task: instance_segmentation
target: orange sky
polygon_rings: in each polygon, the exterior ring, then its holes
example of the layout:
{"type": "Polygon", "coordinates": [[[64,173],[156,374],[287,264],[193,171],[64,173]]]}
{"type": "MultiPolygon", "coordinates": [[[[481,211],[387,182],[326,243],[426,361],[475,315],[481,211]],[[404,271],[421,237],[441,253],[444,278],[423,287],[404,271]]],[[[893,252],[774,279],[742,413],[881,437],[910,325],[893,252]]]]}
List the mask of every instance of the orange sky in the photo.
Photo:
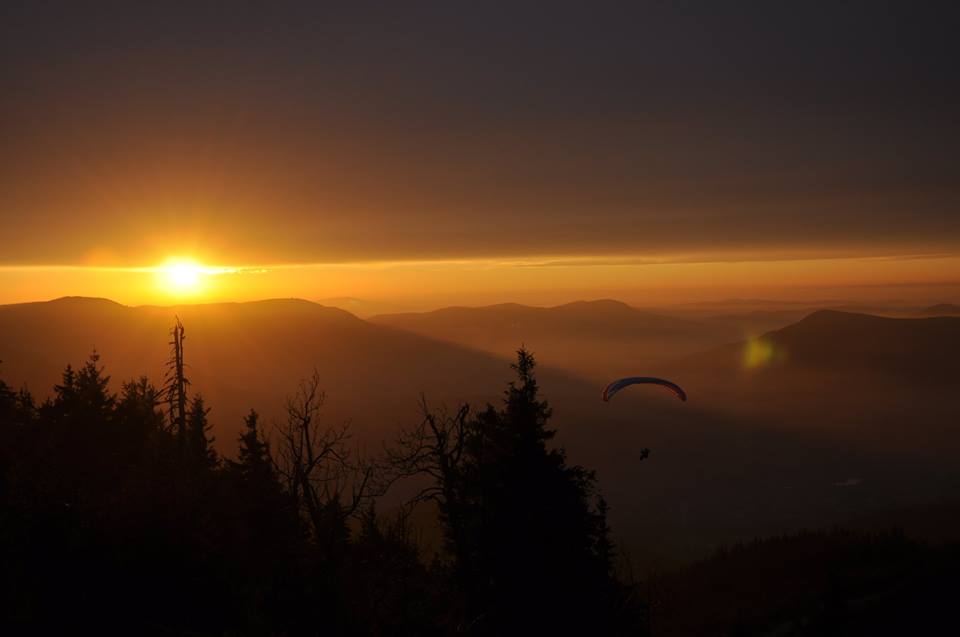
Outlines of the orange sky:
{"type": "Polygon", "coordinates": [[[178,285],[164,264],[143,267],[67,266],[0,266],[0,286],[6,303],[48,299],[66,295],[105,296],[126,304],[169,304],[183,302],[239,301],[279,297],[299,297],[349,306],[340,296],[364,300],[383,310],[428,309],[450,304],[473,305],[506,301],[547,304],[602,297],[619,298],[638,305],[665,305],[701,301],[716,301],[735,297],[807,301],[831,299],[858,302],[899,302],[919,304],[956,299],[960,290],[960,256],[929,255],[909,257],[825,258],[741,260],[647,259],[611,256],[595,257],[548,257],[517,259],[473,259],[428,261],[356,262],[336,264],[214,265],[191,272],[189,285],[178,285]]]}
{"type": "Polygon", "coordinates": [[[960,143],[956,37],[934,13],[905,6],[833,7],[829,16],[812,6],[628,3],[597,12],[586,5],[513,6],[508,13],[494,3],[354,6],[350,3],[310,3],[266,8],[198,3],[187,12],[165,3],[127,3],[109,7],[55,2],[16,4],[0,20],[0,265],[0,304],[88,294],[134,304],[293,296],[311,299],[350,296],[401,307],[505,301],[549,303],[611,296],[640,304],[732,297],[955,300],[960,252],[960,182],[954,150],[960,143]],[[178,255],[221,270],[176,293],[158,282],[154,268],[178,255]]]}

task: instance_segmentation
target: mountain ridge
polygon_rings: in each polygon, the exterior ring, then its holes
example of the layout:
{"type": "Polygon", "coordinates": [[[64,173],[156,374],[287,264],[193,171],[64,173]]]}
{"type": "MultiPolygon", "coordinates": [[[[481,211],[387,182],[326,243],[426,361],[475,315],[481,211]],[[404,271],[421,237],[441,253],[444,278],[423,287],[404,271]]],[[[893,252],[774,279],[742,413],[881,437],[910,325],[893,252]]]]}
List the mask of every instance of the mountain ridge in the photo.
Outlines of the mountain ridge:
{"type": "Polygon", "coordinates": [[[598,380],[613,375],[630,373],[637,365],[656,365],[682,354],[690,354],[708,347],[735,340],[739,334],[736,328],[688,318],[681,318],[637,308],[617,300],[604,299],[589,301],[579,301],[548,307],[531,306],[513,303],[473,307],[447,307],[428,312],[375,315],[369,321],[502,355],[512,343],[525,343],[536,351],[541,351],[550,365],[598,380]]]}
{"type": "Polygon", "coordinates": [[[910,379],[910,373],[928,379],[932,376],[956,373],[960,357],[960,317],[895,318],[832,310],[818,310],[790,325],[768,332],[754,339],[729,344],[685,358],[680,364],[691,365],[724,359],[720,366],[723,373],[751,368],[758,373],[767,368],[802,367],[826,373],[859,368],[863,374],[885,373],[910,379]],[[746,360],[752,347],[758,350],[754,365],[746,360]],[[897,369],[897,365],[905,365],[906,369],[897,369]],[[770,352],[766,356],[760,350],[770,352]]]}

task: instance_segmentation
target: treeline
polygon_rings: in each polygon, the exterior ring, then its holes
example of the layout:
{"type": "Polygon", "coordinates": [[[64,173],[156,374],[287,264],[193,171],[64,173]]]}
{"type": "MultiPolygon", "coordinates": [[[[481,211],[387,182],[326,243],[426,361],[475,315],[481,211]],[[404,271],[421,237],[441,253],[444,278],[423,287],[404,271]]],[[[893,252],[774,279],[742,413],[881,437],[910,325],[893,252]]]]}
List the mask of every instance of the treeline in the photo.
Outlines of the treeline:
{"type": "Polygon", "coordinates": [[[955,632],[956,582],[960,567],[960,544],[923,544],[896,530],[870,532],[838,528],[758,539],[719,550],[709,558],[668,573],[647,577],[643,594],[649,605],[649,628],[657,637],[706,637],[718,635],[782,635],[796,637],[864,637],[947,634],[955,632]]]}
{"type": "Polygon", "coordinates": [[[183,329],[177,324],[165,386],[157,388],[144,378],[123,382],[116,394],[96,353],[79,369],[67,367],[49,399],[41,401],[0,381],[0,610],[5,634],[35,634],[52,631],[186,635],[384,635],[637,634],[645,631],[646,615],[635,586],[618,579],[614,548],[593,472],[567,463],[563,450],[551,445],[550,408],[539,396],[533,356],[521,349],[502,403],[475,410],[465,405],[450,413],[424,408],[423,418],[375,456],[364,455],[351,442],[349,427],[325,424],[322,415],[323,395],[317,375],[303,382],[288,401],[286,419],[267,428],[254,410],[247,415],[236,458],[220,458],[210,436],[209,409],[200,394],[191,394],[184,370],[183,329]],[[434,503],[444,538],[443,550],[427,559],[414,540],[409,513],[426,501],[434,503]],[[404,506],[385,514],[376,511],[377,500],[400,480],[416,486],[416,495],[404,506]]]}

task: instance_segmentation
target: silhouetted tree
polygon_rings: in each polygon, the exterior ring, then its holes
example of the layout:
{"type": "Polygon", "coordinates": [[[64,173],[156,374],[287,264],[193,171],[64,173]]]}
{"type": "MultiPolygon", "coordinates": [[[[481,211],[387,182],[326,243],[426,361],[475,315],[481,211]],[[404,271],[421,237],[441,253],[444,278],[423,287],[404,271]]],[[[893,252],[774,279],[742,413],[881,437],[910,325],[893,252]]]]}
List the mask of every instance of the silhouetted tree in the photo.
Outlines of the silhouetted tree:
{"type": "Polygon", "coordinates": [[[116,415],[120,429],[128,431],[139,430],[141,434],[146,435],[164,429],[165,421],[163,414],[156,408],[164,402],[162,392],[152,385],[145,375],[137,379],[124,382],[117,402],[116,415]]]}
{"type": "Polygon", "coordinates": [[[61,375],[61,384],[54,386],[56,400],[61,406],[72,405],[77,393],[76,384],[76,374],[71,364],[67,364],[66,368],[61,375]]]}
{"type": "Polygon", "coordinates": [[[609,634],[616,629],[617,582],[613,579],[605,504],[596,503],[595,474],[579,466],[568,466],[563,449],[549,449],[546,444],[555,434],[547,425],[552,412],[548,404],[539,398],[534,356],[522,348],[513,367],[518,379],[509,383],[501,409],[490,405],[470,418],[464,407],[453,417],[427,413],[419,428],[405,434],[392,458],[410,473],[421,471],[436,480],[419,495],[437,500],[442,513],[448,544],[454,560],[454,574],[462,592],[460,630],[481,634],[609,634]]]}
{"type": "MultiPolygon", "coordinates": [[[[258,413],[251,409],[244,421],[244,430],[239,437],[238,457],[236,461],[228,461],[227,468],[234,477],[240,499],[239,506],[248,518],[245,523],[252,526],[263,526],[265,522],[271,531],[276,531],[278,522],[288,533],[299,532],[299,518],[293,497],[283,488],[278,475],[268,442],[260,431],[258,413]]],[[[265,534],[257,541],[270,542],[269,538],[265,534]]]]}
{"type": "Polygon", "coordinates": [[[55,419],[61,423],[75,422],[78,426],[95,423],[102,424],[111,416],[115,398],[109,391],[109,376],[103,374],[103,368],[99,366],[100,355],[94,350],[85,364],[77,372],[71,365],[67,365],[62,375],[61,383],[54,387],[54,399],[45,404],[45,409],[56,414],[55,419]]]}
{"type": "Polygon", "coordinates": [[[0,418],[0,422],[11,422],[16,406],[16,395],[2,379],[0,379],[0,418]]]}
{"type": "Polygon", "coordinates": [[[174,427],[181,446],[185,447],[187,443],[187,405],[188,401],[186,388],[190,383],[185,373],[184,352],[185,329],[178,316],[174,325],[171,329],[170,356],[166,364],[165,391],[168,403],[170,424],[174,427]]]}
{"type": "Polygon", "coordinates": [[[309,588],[303,580],[310,575],[304,568],[310,561],[305,551],[305,537],[298,512],[292,497],[284,489],[274,468],[269,445],[261,433],[258,414],[252,409],[245,419],[244,428],[239,437],[238,459],[226,461],[223,474],[225,491],[219,499],[227,504],[228,523],[221,541],[225,551],[231,555],[229,585],[238,601],[238,611],[248,631],[257,634],[277,634],[292,630],[302,618],[299,604],[305,603],[303,590],[309,588]]]}
{"type": "Polygon", "coordinates": [[[99,366],[100,356],[94,349],[88,360],[76,375],[75,388],[79,407],[87,413],[106,418],[113,408],[116,398],[109,390],[110,376],[104,374],[104,368],[99,366]]]}
{"type": "Polygon", "coordinates": [[[201,395],[197,394],[191,401],[187,414],[186,435],[187,444],[192,457],[207,465],[215,465],[217,461],[217,455],[212,445],[214,438],[208,435],[212,428],[208,421],[207,417],[210,411],[201,395]]]}
{"type": "Polygon", "coordinates": [[[436,620],[443,613],[446,600],[439,597],[440,590],[435,584],[435,577],[424,564],[416,544],[411,536],[411,527],[407,510],[401,509],[391,516],[379,516],[372,501],[359,516],[359,529],[351,547],[351,569],[346,578],[351,587],[350,594],[354,615],[365,617],[370,635],[442,635],[441,623],[436,620]]]}
{"type": "Polygon", "coordinates": [[[238,462],[230,461],[230,466],[246,479],[253,481],[276,481],[276,477],[273,460],[271,456],[269,443],[263,436],[259,426],[259,414],[252,408],[244,420],[244,430],[238,438],[238,462]]]}
{"type": "Polygon", "coordinates": [[[277,465],[280,475],[309,523],[314,539],[331,550],[346,537],[347,520],[361,511],[362,506],[372,498],[383,493],[387,485],[383,480],[377,463],[361,457],[359,451],[352,452],[349,446],[351,437],[348,422],[338,426],[324,426],[320,420],[320,413],[326,396],[320,388],[319,374],[315,371],[309,379],[301,381],[296,394],[287,400],[287,419],[285,424],[278,428],[281,443],[277,465]]]}
{"type": "Polygon", "coordinates": [[[206,403],[199,393],[180,410],[187,380],[182,377],[182,326],[178,321],[173,380],[159,390],[144,377],[124,382],[116,396],[95,351],[79,370],[67,365],[52,397],[37,408],[28,391],[16,393],[0,380],[0,628],[6,633],[54,633],[96,625],[100,633],[223,634],[410,634],[609,633],[621,610],[610,602],[618,587],[608,568],[612,553],[602,500],[595,505],[592,473],[567,465],[561,450],[548,449],[550,408],[538,396],[532,357],[522,350],[502,406],[473,414],[465,406],[451,416],[425,409],[424,421],[392,455],[390,464],[363,455],[352,443],[348,424],[327,427],[320,418],[324,399],[317,374],[302,382],[289,402],[276,447],[270,445],[253,410],[245,419],[236,459],[220,463],[214,450],[206,403]],[[378,517],[373,503],[397,477],[416,474],[431,478],[417,500],[436,499],[445,531],[448,559],[426,566],[411,533],[409,507],[378,517]],[[173,401],[172,418],[183,414],[183,429],[165,419],[163,405],[173,401]]]}

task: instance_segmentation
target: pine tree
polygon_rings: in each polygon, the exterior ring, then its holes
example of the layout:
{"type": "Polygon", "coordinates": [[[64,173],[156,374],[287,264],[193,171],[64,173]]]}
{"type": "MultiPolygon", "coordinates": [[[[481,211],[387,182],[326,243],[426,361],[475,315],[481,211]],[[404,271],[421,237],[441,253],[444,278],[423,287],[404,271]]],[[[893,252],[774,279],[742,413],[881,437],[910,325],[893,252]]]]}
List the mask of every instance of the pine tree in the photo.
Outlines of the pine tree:
{"type": "Polygon", "coordinates": [[[166,366],[166,383],[164,389],[168,403],[170,424],[175,430],[178,439],[182,447],[187,444],[187,404],[188,400],[186,389],[190,383],[185,374],[184,351],[185,329],[178,316],[174,325],[170,332],[172,340],[168,343],[171,347],[170,357],[166,366]]]}
{"type": "Polygon", "coordinates": [[[104,368],[98,366],[100,355],[95,349],[88,360],[76,375],[76,391],[80,406],[88,414],[107,420],[112,413],[117,398],[109,392],[109,386],[110,376],[103,374],[104,368]]]}
{"type": "MultiPolygon", "coordinates": [[[[8,410],[12,410],[15,406],[16,396],[12,390],[1,377],[0,379],[0,413],[3,413],[8,410]]],[[[0,364],[2,364],[3,360],[0,360],[0,364]]]]}
{"type": "Polygon", "coordinates": [[[61,384],[55,385],[54,388],[55,395],[54,404],[62,408],[68,409],[74,405],[77,393],[76,384],[76,374],[71,364],[68,364],[62,374],[61,379],[61,384]]]}
{"type": "Polygon", "coordinates": [[[162,392],[150,383],[146,376],[142,376],[138,379],[125,382],[122,386],[116,409],[117,419],[122,431],[131,433],[135,431],[143,435],[147,435],[164,430],[164,415],[156,409],[162,402],[162,392]]]}
{"type": "Polygon", "coordinates": [[[12,422],[17,404],[17,396],[1,378],[0,381],[0,423],[5,424],[12,422]]]}
{"type": "Polygon", "coordinates": [[[259,428],[259,415],[252,408],[244,420],[245,429],[239,438],[238,462],[232,462],[231,466],[240,473],[244,480],[252,482],[276,482],[276,476],[268,442],[263,437],[259,428]]]}
{"type": "Polygon", "coordinates": [[[517,352],[517,361],[510,366],[516,372],[518,379],[509,383],[505,395],[505,405],[501,415],[509,433],[530,444],[541,444],[555,437],[555,431],[547,428],[547,424],[552,414],[552,410],[546,401],[539,400],[539,387],[534,373],[536,362],[532,354],[522,346],[517,352]]]}
{"type": "Polygon", "coordinates": [[[202,396],[197,394],[190,403],[189,409],[186,415],[186,435],[187,447],[192,457],[204,464],[213,465],[217,463],[216,453],[212,445],[214,438],[207,435],[212,428],[207,419],[210,409],[205,406],[205,402],[202,396]]]}
{"type": "Polygon", "coordinates": [[[28,389],[24,386],[17,392],[16,399],[17,409],[21,422],[26,423],[30,423],[35,422],[38,417],[38,407],[34,398],[28,389]]]}
{"type": "Polygon", "coordinates": [[[109,390],[110,376],[103,374],[104,369],[98,365],[100,358],[99,354],[94,350],[85,364],[77,371],[69,364],[63,372],[61,384],[54,387],[55,395],[52,405],[48,405],[58,414],[58,418],[90,424],[97,422],[103,423],[111,419],[116,398],[109,390]]]}
{"type": "Polygon", "coordinates": [[[521,347],[513,368],[518,377],[507,387],[502,408],[486,407],[468,426],[465,449],[468,459],[455,490],[463,496],[464,528],[459,531],[468,539],[456,559],[467,603],[467,619],[480,633],[505,633],[590,632],[609,619],[608,594],[612,587],[607,549],[605,509],[595,503],[595,474],[581,467],[567,465],[564,449],[549,449],[547,443],[556,433],[547,426],[552,413],[547,401],[540,400],[533,355],[521,347]],[[558,610],[546,614],[547,605],[558,610]]]}

